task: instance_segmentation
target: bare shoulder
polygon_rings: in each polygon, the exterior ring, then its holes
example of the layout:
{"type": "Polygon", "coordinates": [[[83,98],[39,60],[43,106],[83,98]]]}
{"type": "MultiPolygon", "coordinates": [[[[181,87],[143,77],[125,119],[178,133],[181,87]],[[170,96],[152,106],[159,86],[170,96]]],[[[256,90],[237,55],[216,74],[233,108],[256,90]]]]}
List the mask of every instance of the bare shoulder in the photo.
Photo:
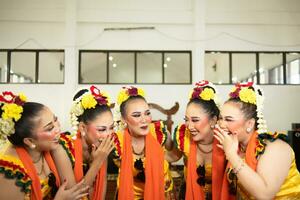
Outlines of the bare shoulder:
{"type": "Polygon", "coordinates": [[[267,157],[272,159],[277,160],[277,159],[289,163],[289,160],[291,163],[292,157],[292,153],[293,151],[289,144],[284,141],[278,139],[272,142],[267,142],[267,143],[264,154],[261,156],[261,160],[262,159],[267,157]]]}
{"type": "Polygon", "coordinates": [[[0,174],[0,199],[16,199],[16,200],[20,199],[24,199],[24,197],[25,193],[21,192],[21,191],[20,187],[16,186],[15,181],[15,179],[11,179],[5,178],[3,174],[0,174]]]}

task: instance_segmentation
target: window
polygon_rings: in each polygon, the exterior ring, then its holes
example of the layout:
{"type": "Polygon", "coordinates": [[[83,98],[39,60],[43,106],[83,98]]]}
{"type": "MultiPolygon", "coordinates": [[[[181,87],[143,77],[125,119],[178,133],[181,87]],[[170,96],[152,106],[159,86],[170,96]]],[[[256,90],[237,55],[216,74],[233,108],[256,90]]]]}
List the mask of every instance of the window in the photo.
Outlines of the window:
{"type": "Polygon", "coordinates": [[[230,83],[229,79],[230,77],[229,58],[229,53],[213,52],[209,52],[205,54],[205,71],[206,79],[211,81],[212,82],[220,84],[229,83],[230,83]]]}
{"type": "Polygon", "coordinates": [[[191,84],[191,51],[114,51],[92,50],[79,50],[79,83],[104,83],[111,84],[109,83],[124,84],[136,83],[143,84],[191,84]]]}
{"type": "Polygon", "coordinates": [[[300,53],[290,53],[286,54],[286,61],[287,79],[287,83],[292,84],[300,84],[300,53]]]}
{"type": "Polygon", "coordinates": [[[207,51],[205,54],[205,79],[209,80],[217,84],[221,84],[252,81],[258,84],[300,84],[300,52],[242,52],[223,52],[207,51]]]}
{"type": "Polygon", "coordinates": [[[64,83],[64,50],[28,50],[30,49],[22,50],[17,50],[0,50],[0,71],[1,83],[64,83]]]}
{"type": "Polygon", "coordinates": [[[243,82],[250,80],[256,83],[257,82],[256,77],[256,55],[253,53],[232,53],[232,83],[243,82]]]}

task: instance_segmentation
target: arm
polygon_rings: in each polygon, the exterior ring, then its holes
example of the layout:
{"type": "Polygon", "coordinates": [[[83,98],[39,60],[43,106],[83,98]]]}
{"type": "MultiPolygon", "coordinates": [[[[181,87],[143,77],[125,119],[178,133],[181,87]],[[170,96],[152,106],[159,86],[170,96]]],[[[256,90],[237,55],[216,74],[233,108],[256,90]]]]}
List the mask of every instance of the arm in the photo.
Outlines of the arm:
{"type": "Polygon", "coordinates": [[[76,184],[75,178],[72,167],[72,164],[66,152],[60,144],[56,149],[51,151],[51,154],[55,163],[56,166],[59,173],[60,179],[62,183],[64,181],[62,180],[67,180],[67,184],[66,188],[69,188],[76,184]]]}
{"type": "Polygon", "coordinates": [[[23,200],[25,195],[25,193],[21,192],[21,189],[15,185],[15,179],[9,179],[5,178],[3,174],[0,174],[0,199],[8,199],[23,200]]]}
{"type": "Polygon", "coordinates": [[[166,151],[165,154],[165,159],[169,162],[171,163],[174,162],[178,161],[183,155],[183,152],[182,152],[175,147],[173,145],[173,147],[170,151],[166,151]]]}
{"type": "Polygon", "coordinates": [[[292,158],[291,157],[291,149],[288,144],[280,140],[279,139],[271,143],[268,143],[263,154],[258,161],[257,171],[255,171],[249,167],[246,163],[243,162],[237,153],[238,145],[238,140],[236,134],[228,135],[228,133],[222,130],[215,130],[215,136],[220,143],[219,147],[224,150],[227,158],[232,165],[237,175],[239,181],[248,192],[253,196],[258,199],[272,199],[280,189],[280,188],[288,174],[292,158]]]}
{"type": "MultiPolygon", "coordinates": [[[[238,179],[243,186],[253,196],[258,199],[269,199],[273,198],[280,189],[280,188],[287,176],[290,166],[292,160],[291,157],[291,150],[287,143],[280,140],[277,140],[273,142],[268,144],[263,155],[259,159],[256,172],[249,167],[245,162],[244,166],[240,170],[237,175],[238,179]]],[[[229,162],[234,166],[238,166],[240,162],[240,159],[237,153],[229,153],[228,158],[229,162]]]]}
{"type": "MultiPolygon", "coordinates": [[[[93,192],[93,185],[96,177],[103,163],[106,162],[107,158],[107,157],[114,147],[113,139],[112,137],[108,137],[104,139],[98,147],[97,147],[94,145],[93,144],[91,156],[92,154],[92,159],[89,170],[87,172],[84,178],[87,185],[90,186],[90,192],[89,190],[90,196],[93,192]]],[[[106,187],[106,183],[105,181],[103,191],[105,191],[106,187]]]]}

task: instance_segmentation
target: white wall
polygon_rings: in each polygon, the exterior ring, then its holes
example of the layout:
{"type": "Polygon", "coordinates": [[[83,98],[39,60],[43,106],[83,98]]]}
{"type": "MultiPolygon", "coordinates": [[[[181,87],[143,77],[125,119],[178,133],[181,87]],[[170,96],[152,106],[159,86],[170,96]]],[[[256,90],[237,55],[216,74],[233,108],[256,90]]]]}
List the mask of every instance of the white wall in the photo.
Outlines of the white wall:
{"type": "MultiPolygon", "coordinates": [[[[300,46],[294,47],[272,47],[264,45],[256,45],[231,37],[236,36],[260,43],[284,45],[289,44],[300,44],[300,21],[300,10],[299,1],[295,0],[258,1],[234,0],[226,1],[208,0],[167,0],[163,1],[155,0],[150,1],[142,0],[93,0],[85,1],[64,0],[45,1],[29,0],[25,1],[9,0],[0,0],[0,48],[30,48],[53,49],[65,49],[65,84],[40,85],[0,84],[0,91],[9,90],[26,93],[30,100],[41,102],[47,105],[57,114],[61,121],[63,130],[69,129],[68,113],[72,96],[78,87],[86,86],[77,84],[78,71],[78,49],[159,50],[193,50],[193,82],[204,79],[204,50],[299,50],[300,46]],[[104,28],[119,27],[140,27],[142,26],[153,26],[156,30],[114,31],[104,31],[104,28]],[[223,32],[227,33],[211,40],[204,41],[205,38],[211,38],[223,32]]],[[[298,102],[300,95],[300,86],[264,86],[266,97],[265,115],[271,130],[283,130],[290,129],[291,122],[300,122],[300,110],[298,102]]],[[[175,101],[179,102],[181,107],[178,113],[174,118],[175,123],[182,121],[188,94],[192,85],[137,85],[144,88],[148,95],[148,101],[158,103],[166,108],[173,106],[175,101]]],[[[99,87],[110,92],[113,100],[115,100],[118,90],[124,85],[99,85],[99,87]]],[[[226,99],[231,86],[218,86],[222,98],[226,99]]]]}

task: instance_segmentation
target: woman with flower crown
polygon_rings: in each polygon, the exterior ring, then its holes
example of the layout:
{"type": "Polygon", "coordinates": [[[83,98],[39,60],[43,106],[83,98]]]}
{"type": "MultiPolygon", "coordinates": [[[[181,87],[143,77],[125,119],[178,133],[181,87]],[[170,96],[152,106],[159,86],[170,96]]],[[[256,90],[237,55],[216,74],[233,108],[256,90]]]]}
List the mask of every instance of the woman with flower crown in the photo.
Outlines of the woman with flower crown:
{"type": "Polygon", "coordinates": [[[164,158],[164,144],[167,149],[171,142],[165,127],[162,122],[151,123],[152,119],[150,110],[145,98],[144,92],[141,88],[129,87],[125,87],[118,93],[118,103],[120,107],[121,119],[125,126],[124,130],[119,130],[116,135],[115,142],[115,149],[116,163],[119,167],[118,188],[117,198],[123,200],[144,199],[149,200],[156,199],[154,200],[168,199],[172,198],[171,195],[173,184],[169,171],[169,167],[168,163],[164,158]]]}
{"type": "Polygon", "coordinates": [[[267,132],[266,123],[263,117],[262,109],[263,105],[263,95],[262,90],[251,82],[244,84],[237,84],[233,89],[228,100],[224,104],[221,109],[219,125],[218,129],[215,129],[215,136],[219,142],[218,146],[223,149],[229,162],[226,170],[227,176],[224,176],[224,182],[222,191],[229,191],[230,195],[226,198],[239,199],[300,199],[300,176],[295,163],[295,156],[293,150],[286,141],[287,137],[285,134],[267,132]]]}
{"type": "Polygon", "coordinates": [[[216,90],[213,84],[205,80],[197,83],[191,92],[189,98],[184,119],[186,123],[176,127],[173,135],[172,135],[174,146],[173,150],[168,152],[168,161],[173,162],[178,160],[184,155],[185,173],[185,181],[182,186],[179,196],[179,199],[187,199],[191,200],[196,199],[220,199],[221,195],[221,188],[225,166],[225,159],[224,154],[216,145],[218,141],[213,136],[213,130],[218,119],[219,113],[219,109],[216,103],[216,90]]]}
{"type": "MultiPolygon", "coordinates": [[[[106,189],[106,181],[107,157],[114,147],[112,134],[114,130],[114,123],[108,95],[94,86],[87,89],[83,89],[76,93],[73,99],[73,103],[70,114],[72,125],[76,135],[76,139],[73,140],[69,137],[64,137],[64,141],[63,145],[69,157],[73,167],[76,182],[80,182],[84,177],[85,184],[89,186],[89,199],[98,200],[105,199],[106,189]]],[[[68,174],[69,179],[74,181],[74,176],[70,175],[71,168],[65,168],[63,170],[63,174],[68,174]]],[[[60,164],[64,165],[65,161],[61,160],[60,164]]]]}
{"type": "Polygon", "coordinates": [[[61,185],[64,175],[58,173],[58,168],[49,151],[56,151],[56,149],[62,149],[59,144],[60,140],[60,126],[57,119],[47,106],[33,102],[26,102],[26,97],[22,94],[16,95],[11,92],[3,92],[0,96],[0,139],[6,143],[2,148],[0,152],[0,199],[15,199],[13,200],[26,199],[38,200],[45,199],[80,199],[87,195],[88,187],[85,186],[83,181],[69,189],[65,180],[61,185]]]}

